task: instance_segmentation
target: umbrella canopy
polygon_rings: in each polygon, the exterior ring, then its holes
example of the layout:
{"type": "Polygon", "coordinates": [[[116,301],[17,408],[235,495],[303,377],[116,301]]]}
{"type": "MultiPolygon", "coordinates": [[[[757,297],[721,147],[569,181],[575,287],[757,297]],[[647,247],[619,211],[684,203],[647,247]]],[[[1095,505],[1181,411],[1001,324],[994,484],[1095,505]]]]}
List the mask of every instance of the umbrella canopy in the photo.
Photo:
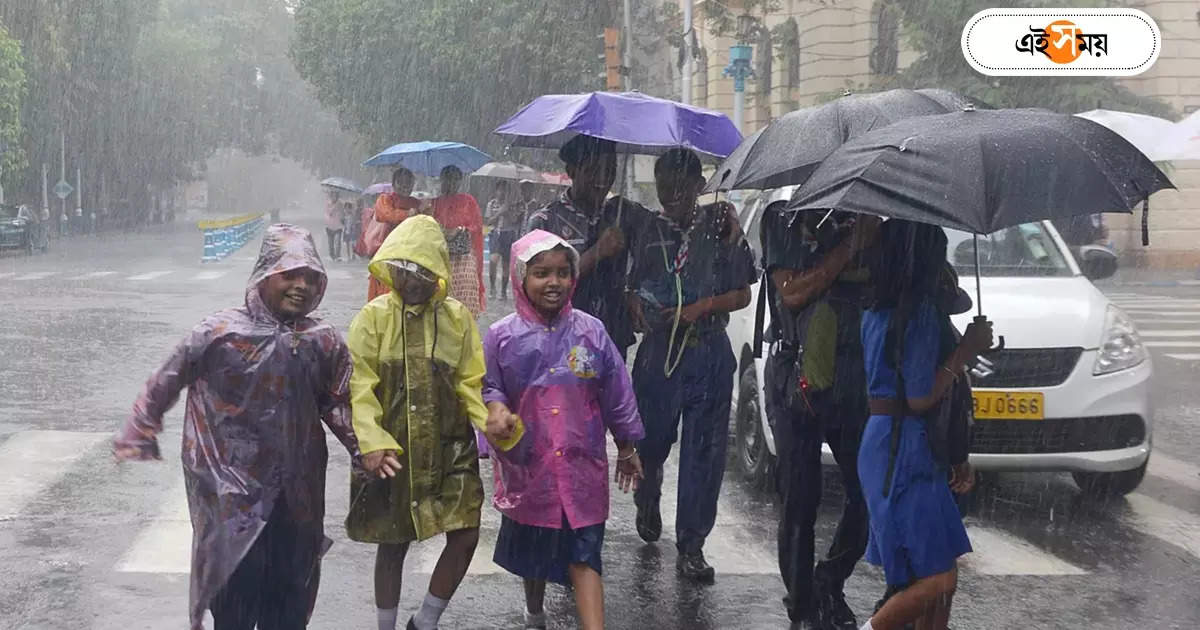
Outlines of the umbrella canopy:
{"type": "Polygon", "coordinates": [[[905,119],[847,142],[826,159],[792,198],[789,210],[824,210],[830,208],[930,223],[983,235],[1026,222],[1102,212],[1128,212],[1159,189],[1174,187],[1163,173],[1139,150],[1118,134],[1085,118],[1032,109],[967,111],[905,119]]]}
{"type": "Polygon", "coordinates": [[[420,141],[393,145],[364,162],[364,166],[403,166],[416,173],[432,177],[438,176],[444,167],[455,166],[465,173],[470,173],[491,161],[491,157],[472,146],[456,142],[438,142],[420,141]]]}
{"type": "Polygon", "coordinates": [[[831,153],[848,140],[906,118],[959,111],[972,105],[967,100],[949,91],[937,89],[908,90],[896,89],[877,93],[847,95],[825,104],[790,112],[747,139],[719,166],[703,192],[740,189],[765,189],[802,184],[831,153]]]}
{"type": "Polygon", "coordinates": [[[707,156],[722,158],[730,154],[742,140],[740,133],[729,118],[719,112],[637,93],[592,92],[583,94],[557,94],[538,97],[496,129],[495,133],[512,137],[514,146],[557,149],[577,135],[586,135],[616,142],[618,152],[657,155],[677,147],[685,147],[707,156]]]}
{"type": "Polygon", "coordinates": [[[1120,135],[1136,147],[1150,159],[1156,162],[1171,159],[1164,149],[1167,140],[1172,137],[1173,122],[1162,118],[1135,113],[1098,109],[1080,113],[1075,115],[1091,120],[1104,126],[1120,135]]]}
{"type": "Polygon", "coordinates": [[[325,187],[349,192],[357,194],[362,193],[362,188],[350,179],[341,177],[330,177],[321,181],[320,184],[325,187]]]}
{"type": "Polygon", "coordinates": [[[541,181],[547,184],[560,187],[569,187],[571,184],[571,180],[569,176],[564,173],[541,173],[540,176],[541,181]]]}
{"type": "Polygon", "coordinates": [[[369,185],[362,193],[364,195],[377,195],[394,192],[391,183],[385,182],[380,182],[369,185]]]}
{"type": "Polygon", "coordinates": [[[511,180],[535,180],[539,179],[539,172],[532,168],[513,162],[504,161],[506,162],[490,162],[482,166],[473,173],[473,176],[480,177],[487,177],[511,180]]]}
{"type": "Polygon", "coordinates": [[[1200,160],[1200,111],[1197,111],[1173,125],[1168,134],[1168,139],[1160,147],[1165,160],[1200,160]]]}

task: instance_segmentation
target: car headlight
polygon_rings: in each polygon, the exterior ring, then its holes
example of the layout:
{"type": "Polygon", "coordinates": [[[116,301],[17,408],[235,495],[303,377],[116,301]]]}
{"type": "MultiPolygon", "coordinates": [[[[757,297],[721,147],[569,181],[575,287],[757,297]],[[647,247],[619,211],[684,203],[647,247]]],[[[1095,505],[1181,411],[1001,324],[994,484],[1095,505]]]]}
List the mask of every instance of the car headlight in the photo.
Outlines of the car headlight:
{"type": "Polygon", "coordinates": [[[1148,353],[1131,319],[1120,309],[1110,304],[1106,314],[1104,330],[1093,371],[1093,375],[1103,375],[1135,367],[1147,359],[1148,353]]]}

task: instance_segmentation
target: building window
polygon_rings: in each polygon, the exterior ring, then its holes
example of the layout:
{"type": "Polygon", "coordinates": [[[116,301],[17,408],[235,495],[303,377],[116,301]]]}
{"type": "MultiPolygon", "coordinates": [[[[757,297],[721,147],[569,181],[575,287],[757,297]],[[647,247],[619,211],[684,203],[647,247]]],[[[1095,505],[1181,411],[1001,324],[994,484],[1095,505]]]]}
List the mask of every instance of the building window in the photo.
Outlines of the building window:
{"type": "Polygon", "coordinates": [[[872,21],[873,27],[872,48],[870,58],[870,68],[873,73],[879,75],[896,75],[899,52],[899,36],[900,18],[899,9],[893,0],[877,0],[872,9],[872,21]]]}

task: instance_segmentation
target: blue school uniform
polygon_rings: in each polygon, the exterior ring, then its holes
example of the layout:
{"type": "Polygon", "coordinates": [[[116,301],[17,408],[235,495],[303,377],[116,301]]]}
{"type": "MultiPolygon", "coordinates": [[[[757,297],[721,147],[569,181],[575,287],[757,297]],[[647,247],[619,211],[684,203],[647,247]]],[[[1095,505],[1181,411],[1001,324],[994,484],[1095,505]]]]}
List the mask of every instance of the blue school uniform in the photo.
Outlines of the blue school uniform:
{"type": "MultiPolygon", "coordinates": [[[[949,488],[947,467],[933,457],[926,435],[924,420],[910,415],[902,420],[899,443],[889,492],[883,496],[891,445],[892,421],[891,416],[873,415],[868,421],[863,436],[858,459],[859,474],[870,517],[870,539],[866,556],[870,563],[883,567],[888,585],[903,587],[918,579],[942,573],[953,568],[958,557],[972,550],[954,498],[949,488]]],[[[931,394],[938,367],[941,317],[931,300],[926,300],[914,309],[906,328],[902,366],[907,398],[920,398],[931,394]]],[[[862,318],[862,338],[870,398],[897,399],[897,375],[888,362],[884,346],[892,309],[866,311],[862,318]]]]}

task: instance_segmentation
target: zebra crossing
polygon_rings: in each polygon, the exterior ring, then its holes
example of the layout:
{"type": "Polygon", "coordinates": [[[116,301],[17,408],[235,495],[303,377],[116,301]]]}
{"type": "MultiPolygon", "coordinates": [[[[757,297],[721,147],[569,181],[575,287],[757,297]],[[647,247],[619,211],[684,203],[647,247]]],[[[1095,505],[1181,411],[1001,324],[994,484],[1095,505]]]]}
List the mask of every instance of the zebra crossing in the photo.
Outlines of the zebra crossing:
{"type": "Polygon", "coordinates": [[[1116,292],[1107,294],[1114,304],[1120,307],[1134,320],[1145,346],[1156,350],[1168,359],[1186,362],[1200,361],[1200,298],[1184,297],[1134,292],[1116,292]]]}
{"type": "MultiPolygon", "coordinates": [[[[0,526],[39,522],[37,498],[42,496],[75,469],[97,469],[108,457],[109,433],[27,430],[0,437],[0,526]]],[[[110,573],[170,576],[187,575],[190,563],[191,533],[182,473],[178,466],[165,467],[162,463],[128,464],[128,466],[155,466],[153,486],[137,488],[148,497],[150,506],[131,524],[137,531],[125,548],[114,553],[110,573]]],[[[1027,539],[981,517],[969,517],[968,530],[975,552],[963,558],[963,572],[987,576],[1076,576],[1120,569],[1103,565],[1097,567],[1046,547],[1044,541],[1027,539]]],[[[746,490],[729,483],[722,494],[718,520],[705,552],[719,575],[777,576],[774,536],[762,536],[763,522],[752,522],[774,512],[743,511],[736,496],[746,490]]],[[[1140,491],[1127,497],[1122,520],[1130,529],[1200,562],[1200,505],[1177,505],[1140,491]]],[[[346,506],[345,485],[347,458],[331,437],[331,467],[327,489],[327,534],[338,537],[346,506]]],[[[492,560],[500,518],[490,504],[484,504],[480,542],[467,575],[483,576],[504,573],[492,560]]],[[[1157,453],[1152,459],[1147,479],[1168,482],[1194,492],[1200,490],[1200,467],[1157,453]]],[[[642,544],[632,536],[633,508],[630,496],[614,490],[608,553],[621,553],[612,547],[642,544]]],[[[407,565],[411,574],[426,575],[432,572],[441,550],[440,538],[412,547],[407,565]]],[[[676,507],[673,492],[663,492],[664,539],[660,546],[669,546],[676,507]]],[[[664,489],[675,488],[678,470],[673,461],[668,464],[664,489]]],[[[104,479],[101,474],[85,492],[103,492],[104,479]]],[[[490,486],[490,465],[483,465],[484,486],[490,486]]]]}

